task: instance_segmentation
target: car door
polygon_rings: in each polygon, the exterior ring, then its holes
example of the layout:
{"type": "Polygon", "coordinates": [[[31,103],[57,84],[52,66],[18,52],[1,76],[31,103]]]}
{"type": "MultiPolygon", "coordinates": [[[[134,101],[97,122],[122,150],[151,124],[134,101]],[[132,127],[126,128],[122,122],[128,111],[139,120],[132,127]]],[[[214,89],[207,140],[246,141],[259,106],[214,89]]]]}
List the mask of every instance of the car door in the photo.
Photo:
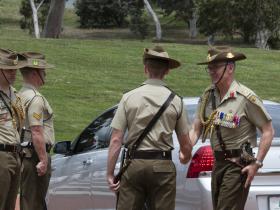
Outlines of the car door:
{"type": "Polygon", "coordinates": [[[101,115],[98,121],[98,129],[95,129],[95,136],[97,140],[97,146],[95,152],[94,150],[96,160],[93,171],[92,182],[92,197],[94,205],[94,209],[115,209],[115,197],[114,193],[109,190],[106,177],[107,165],[108,149],[112,132],[112,128],[110,126],[115,113],[115,109],[112,109],[101,115]]]}
{"type": "Polygon", "coordinates": [[[54,181],[56,186],[52,191],[49,197],[49,206],[50,210],[89,210],[93,209],[93,202],[91,192],[91,188],[92,174],[93,170],[96,160],[94,151],[97,147],[97,139],[95,136],[95,126],[96,124],[94,120],[78,137],[72,144],[72,154],[59,158],[55,160],[55,165],[53,166],[53,170],[60,170],[56,174],[55,180],[54,181]]]}

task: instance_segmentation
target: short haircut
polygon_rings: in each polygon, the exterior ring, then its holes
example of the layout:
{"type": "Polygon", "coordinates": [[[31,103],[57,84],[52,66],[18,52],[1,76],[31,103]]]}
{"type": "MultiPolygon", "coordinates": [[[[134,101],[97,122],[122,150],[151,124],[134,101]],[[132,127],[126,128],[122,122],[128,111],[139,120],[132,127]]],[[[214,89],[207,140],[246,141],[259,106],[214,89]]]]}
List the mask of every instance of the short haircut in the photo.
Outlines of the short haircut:
{"type": "Polygon", "coordinates": [[[145,59],[145,64],[148,68],[149,72],[155,77],[160,77],[162,76],[168,71],[169,67],[169,61],[165,60],[156,59],[152,59],[148,58],[150,59],[145,59]]]}

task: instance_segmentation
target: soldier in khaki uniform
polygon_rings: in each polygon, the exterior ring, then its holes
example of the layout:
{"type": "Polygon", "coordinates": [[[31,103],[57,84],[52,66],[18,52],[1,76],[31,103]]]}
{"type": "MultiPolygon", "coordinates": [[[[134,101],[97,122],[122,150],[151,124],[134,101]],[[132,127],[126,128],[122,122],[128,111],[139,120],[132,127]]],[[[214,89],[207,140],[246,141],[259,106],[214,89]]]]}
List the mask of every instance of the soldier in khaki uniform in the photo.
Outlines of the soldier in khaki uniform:
{"type": "Polygon", "coordinates": [[[23,61],[19,61],[17,54],[9,50],[0,49],[0,184],[1,188],[0,193],[0,210],[14,210],[15,206],[15,203],[18,191],[20,176],[20,159],[19,155],[20,149],[20,137],[19,133],[24,123],[24,110],[20,99],[12,85],[16,78],[16,70],[24,66],[27,62],[23,61]]]}
{"type": "Polygon", "coordinates": [[[234,79],[235,66],[235,62],[246,58],[244,54],[233,52],[231,48],[225,47],[209,48],[207,61],[199,64],[207,65],[206,69],[212,81],[212,85],[205,90],[198,105],[197,114],[193,124],[193,128],[189,134],[194,145],[202,133],[202,142],[209,136],[215,159],[215,162],[212,175],[212,198],[214,210],[243,210],[246,202],[251,182],[258,170],[263,165],[262,162],[270,147],[274,132],[272,125],[271,118],[267,112],[258,96],[251,90],[234,79]],[[256,158],[253,157],[252,148],[256,146],[257,128],[261,131],[260,147],[256,158]]]}
{"type": "Polygon", "coordinates": [[[51,175],[51,158],[49,153],[51,148],[55,141],[53,123],[53,111],[45,97],[37,90],[45,84],[45,78],[46,74],[45,69],[54,67],[45,61],[45,56],[39,53],[29,52],[25,52],[20,54],[27,59],[27,66],[20,69],[24,82],[23,86],[19,93],[22,99],[25,109],[26,116],[25,127],[25,131],[23,136],[24,142],[22,143],[24,155],[22,165],[21,194],[20,205],[21,210],[45,210],[46,208],[45,198],[47,191],[51,175]]]}
{"type": "Polygon", "coordinates": [[[139,210],[143,208],[145,201],[149,209],[154,210],[172,210],[175,206],[176,182],[176,170],[171,156],[171,152],[173,148],[172,134],[175,129],[180,146],[179,158],[181,163],[185,164],[190,160],[192,148],[188,133],[189,131],[187,114],[184,109],[182,99],[176,95],[167,108],[159,118],[156,123],[145,137],[135,152],[130,156],[131,147],[140,135],[168,97],[171,92],[163,81],[164,77],[168,74],[170,69],[176,68],[180,66],[179,62],[169,57],[162,47],[157,46],[153,49],[145,49],[143,57],[144,67],[144,71],[148,78],[141,86],[123,95],[112,123],[113,131],[109,148],[109,152],[107,174],[108,183],[111,190],[115,192],[119,190],[119,196],[117,210],[139,210]],[[122,176],[120,182],[114,183],[114,171],[116,163],[123,141],[126,130],[128,130],[127,139],[125,145],[128,149],[128,155],[131,162],[127,169],[122,176]]]}

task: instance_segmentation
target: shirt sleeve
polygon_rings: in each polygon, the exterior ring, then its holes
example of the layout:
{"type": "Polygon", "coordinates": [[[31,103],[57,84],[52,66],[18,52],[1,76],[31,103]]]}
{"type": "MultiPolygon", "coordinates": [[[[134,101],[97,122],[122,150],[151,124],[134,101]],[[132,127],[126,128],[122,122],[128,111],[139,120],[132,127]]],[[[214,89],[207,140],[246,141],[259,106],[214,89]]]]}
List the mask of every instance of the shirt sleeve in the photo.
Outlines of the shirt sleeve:
{"type": "Polygon", "coordinates": [[[27,112],[28,110],[28,122],[30,127],[32,126],[36,126],[38,125],[43,126],[43,117],[44,105],[44,101],[42,97],[40,96],[35,96],[30,103],[27,112]]]}
{"type": "Polygon", "coordinates": [[[246,113],[248,120],[256,126],[256,127],[260,128],[267,122],[272,120],[271,116],[269,115],[262,102],[257,96],[253,101],[248,100],[247,104],[246,105],[246,113]]]}
{"type": "Polygon", "coordinates": [[[127,121],[125,108],[124,97],[123,97],[120,102],[118,106],[117,110],[111,124],[111,127],[116,129],[119,130],[125,131],[127,127],[127,121]]]}
{"type": "Polygon", "coordinates": [[[178,119],[176,124],[175,131],[178,136],[186,134],[190,131],[190,123],[188,115],[184,107],[183,103],[182,102],[183,108],[182,106],[182,111],[181,115],[178,119]]]}

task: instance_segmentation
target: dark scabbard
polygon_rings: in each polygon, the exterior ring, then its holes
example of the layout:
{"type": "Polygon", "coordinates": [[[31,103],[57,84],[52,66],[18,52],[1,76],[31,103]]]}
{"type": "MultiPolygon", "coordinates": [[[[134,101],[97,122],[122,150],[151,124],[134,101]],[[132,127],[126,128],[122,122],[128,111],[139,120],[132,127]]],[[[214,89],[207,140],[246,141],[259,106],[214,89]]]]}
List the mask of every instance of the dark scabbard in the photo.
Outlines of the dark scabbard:
{"type": "Polygon", "coordinates": [[[116,183],[121,180],[121,177],[125,170],[126,170],[127,166],[124,166],[124,164],[126,156],[127,149],[125,147],[122,151],[121,158],[121,162],[119,172],[115,175],[114,179],[114,183],[116,183]]]}
{"type": "MultiPolygon", "coordinates": [[[[114,179],[114,183],[116,183],[120,181],[123,174],[126,170],[130,163],[130,160],[126,160],[126,162],[125,162],[127,150],[127,148],[124,148],[122,151],[121,158],[121,162],[119,172],[115,175],[114,179]]],[[[119,197],[119,191],[117,191],[116,194],[116,210],[117,208],[119,197]]]]}

